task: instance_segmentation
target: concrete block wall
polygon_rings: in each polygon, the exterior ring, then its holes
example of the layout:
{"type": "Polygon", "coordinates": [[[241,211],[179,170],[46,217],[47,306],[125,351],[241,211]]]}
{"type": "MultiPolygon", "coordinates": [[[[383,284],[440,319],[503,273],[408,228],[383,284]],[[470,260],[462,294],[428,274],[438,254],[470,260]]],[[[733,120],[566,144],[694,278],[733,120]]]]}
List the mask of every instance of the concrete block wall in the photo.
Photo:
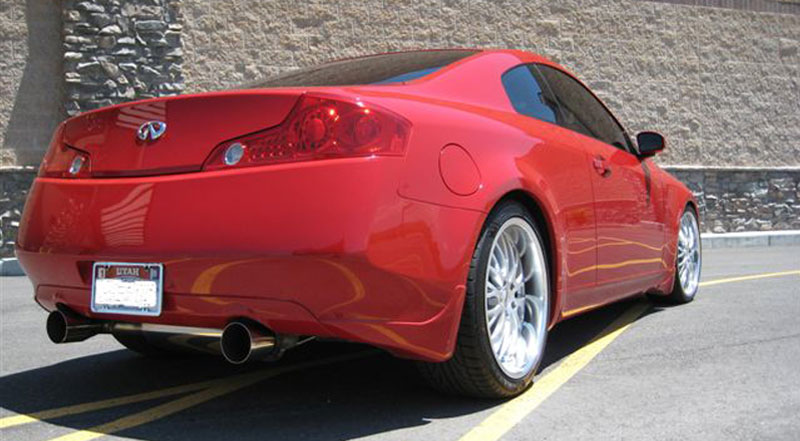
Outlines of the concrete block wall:
{"type": "Polygon", "coordinates": [[[796,228],[800,215],[797,190],[800,163],[800,2],[793,0],[657,0],[558,0],[419,0],[307,1],[267,0],[211,2],[200,0],[3,0],[0,9],[0,257],[11,253],[25,194],[56,124],[67,115],[110,104],[155,96],[230,88],[273,74],[337,58],[393,50],[444,47],[494,47],[526,49],[546,55],[575,72],[604,99],[632,133],[646,129],[662,131],[669,139],[668,151],[657,159],[695,191],[703,206],[706,232],[796,228]]]}
{"type": "MultiPolygon", "coordinates": [[[[572,69],[604,99],[632,132],[648,129],[663,131],[670,141],[670,150],[659,160],[665,164],[724,166],[800,166],[800,15],[757,12],[749,10],[630,0],[571,0],[445,1],[423,0],[339,2],[319,0],[304,2],[302,7],[287,1],[226,2],[210,5],[204,0],[183,0],[186,90],[199,91],[235,86],[267,75],[336,58],[376,52],[427,47],[496,47],[525,49],[541,53],[572,69]]],[[[750,2],[716,2],[724,5],[750,2]]]]}

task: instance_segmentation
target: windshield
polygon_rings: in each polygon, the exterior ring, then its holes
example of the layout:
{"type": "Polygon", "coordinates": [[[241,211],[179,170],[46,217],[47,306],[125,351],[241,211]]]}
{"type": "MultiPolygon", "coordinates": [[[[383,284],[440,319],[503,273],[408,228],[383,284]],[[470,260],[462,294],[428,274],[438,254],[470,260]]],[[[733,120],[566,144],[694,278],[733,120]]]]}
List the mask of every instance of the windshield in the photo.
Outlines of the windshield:
{"type": "Polygon", "coordinates": [[[424,77],[454,62],[475,54],[477,50],[442,50],[438,51],[419,51],[384,54],[337,61],[296,70],[259,81],[247,87],[250,88],[335,86],[350,85],[383,84],[401,83],[424,77]]]}

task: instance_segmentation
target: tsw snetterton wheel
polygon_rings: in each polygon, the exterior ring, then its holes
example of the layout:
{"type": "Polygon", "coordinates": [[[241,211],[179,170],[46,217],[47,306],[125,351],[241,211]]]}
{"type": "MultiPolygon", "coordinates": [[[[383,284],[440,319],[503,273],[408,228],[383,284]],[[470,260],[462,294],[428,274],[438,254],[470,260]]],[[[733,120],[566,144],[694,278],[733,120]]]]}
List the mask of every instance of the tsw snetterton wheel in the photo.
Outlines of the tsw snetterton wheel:
{"type": "Polygon", "coordinates": [[[506,397],[518,394],[530,384],[544,354],[549,310],[549,287],[546,257],[541,236],[535,223],[523,206],[513,202],[503,202],[490,214],[474,253],[468,280],[466,297],[454,356],[444,363],[421,363],[420,367],[423,374],[435,388],[451,393],[483,397],[506,397]]]}
{"type": "Polygon", "coordinates": [[[698,219],[692,207],[687,207],[681,218],[678,231],[675,281],[673,285],[673,289],[669,297],[673,301],[679,303],[686,303],[693,300],[699,287],[702,260],[701,245],[698,219]]]}

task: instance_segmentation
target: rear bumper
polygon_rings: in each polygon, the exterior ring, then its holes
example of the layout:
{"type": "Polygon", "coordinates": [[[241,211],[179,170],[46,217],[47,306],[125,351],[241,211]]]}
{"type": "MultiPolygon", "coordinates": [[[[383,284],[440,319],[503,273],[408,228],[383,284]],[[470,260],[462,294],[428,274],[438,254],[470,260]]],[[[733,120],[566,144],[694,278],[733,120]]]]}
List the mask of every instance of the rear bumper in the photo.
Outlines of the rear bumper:
{"type": "Polygon", "coordinates": [[[23,266],[36,287],[36,300],[49,311],[61,304],[92,318],[222,329],[233,318],[250,317],[278,332],[341,338],[373,344],[400,355],[431,360],[443,360],[452,355],[469,263],[483,213],[416,202],[399,197],[396,190],[403,160],[396,158],[360,158],[219,172],[197,173],[161,177],[82,180],[38,179],[34,182],[20,227],[17,253],[23,266]],[[95,260],[164,263],[164,304],[161,316],[150,318],[91,313],[89,306],[92,267],[95,260]]]}

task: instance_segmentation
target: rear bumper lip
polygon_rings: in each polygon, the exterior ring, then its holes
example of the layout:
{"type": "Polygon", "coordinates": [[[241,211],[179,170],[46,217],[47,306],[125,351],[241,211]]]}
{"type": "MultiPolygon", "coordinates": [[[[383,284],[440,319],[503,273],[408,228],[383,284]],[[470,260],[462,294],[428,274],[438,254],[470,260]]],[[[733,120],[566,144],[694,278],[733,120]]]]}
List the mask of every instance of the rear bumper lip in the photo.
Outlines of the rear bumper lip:
{"type": "Polygon", "coordinates": [[[264,298],[205,296],[199,298],[193,295],[171,295],[164,311],[158,317],[148,316],[100,313],[91,312],[88,289],[82,288],[70,288],[42,285],[36,288],[35,300],[45,311],[52,311],[64,306],[82,316],[99,321],[131,324],[154,328],[158,327],[196,329],[221,330],[235,318],[246,318],[255,320],[277,333],[342,339],[377,346],[401,357],[437,362],[447,360],[452,354],[461,308],[463,304],[463,289],[458,289],[450,302],[435,316],[422,322],[385,321],[373,320],[320,320],[309,310],[297,302],[264,298]],[[216,305],[212,312],[207,309],[208,304],[216,305]]]}

